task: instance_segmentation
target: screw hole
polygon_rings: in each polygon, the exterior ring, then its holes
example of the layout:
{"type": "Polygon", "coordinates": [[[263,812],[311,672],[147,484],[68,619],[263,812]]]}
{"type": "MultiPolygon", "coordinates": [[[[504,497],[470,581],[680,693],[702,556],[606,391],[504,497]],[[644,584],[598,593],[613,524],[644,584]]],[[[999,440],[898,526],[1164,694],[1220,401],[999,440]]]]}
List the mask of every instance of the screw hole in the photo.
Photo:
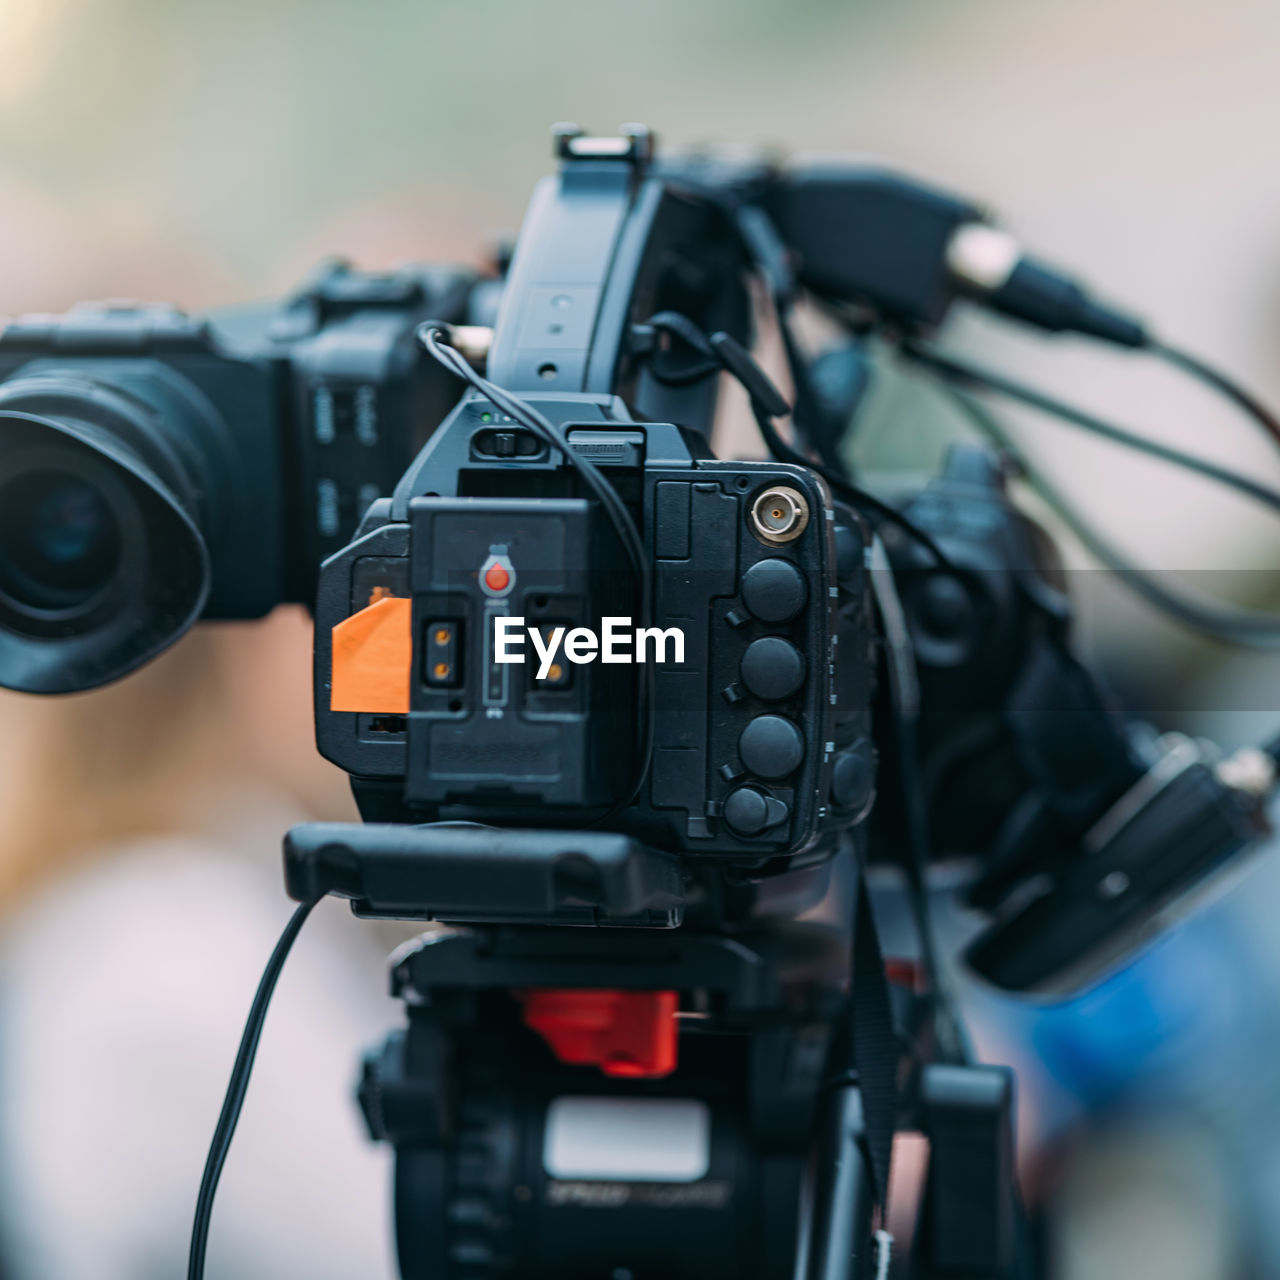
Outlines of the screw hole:
{"type": "Polygon", "coordinates": [[[745,490],[750,487],[751,482],[750,478],[744,475],[738,477],[735,483],[737,489],[741,490],[745,490]]]}
{"type": "Polygon", "coordinates": [[[452,712],[460,712],[463,708],[463,702],[459,699],[455,698],[450,700],[449,704],[449,710],[452,712]]]}

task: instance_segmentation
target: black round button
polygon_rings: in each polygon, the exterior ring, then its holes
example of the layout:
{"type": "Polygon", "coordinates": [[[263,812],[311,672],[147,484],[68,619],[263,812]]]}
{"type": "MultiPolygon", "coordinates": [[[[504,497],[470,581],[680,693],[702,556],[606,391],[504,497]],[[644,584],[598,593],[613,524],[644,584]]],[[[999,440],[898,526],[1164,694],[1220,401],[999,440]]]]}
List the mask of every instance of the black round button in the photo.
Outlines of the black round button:
{"type": "Polygon", "coordinates": [[[794,563],[778,558],[767,558],[756,563],[744,574],[740,588],[743,601],[748,610],[758,619],[771,623],[784,622],[795,616],[806,603],[807,586],[803,575],[794,563]]]}
{"type": "Polygon", "coordinates": [[[765,830],[769,823],[769,811],[766,797],[759,791],[750,787],[740,787],[731,792],[724,802],[723,811],[724,819],[735,832],[743,836],[753,836],[765,830]]]}
{"type": "Polygon", "coordinates": [[[876,770],[876,753],[872,743],[864,737],[837,754],[833,762],[830,789],[832,801],[837,807],[847,810],[861,810],[870,802],[874,789],[876,770]]]}
{"type": "Polygon", "coordinates": [[[789,805],[777,798],[766,794],[754,787],[744,786],[732,791],[724,802],[722,814],[728,826],[738,835],[745,838],[754,837],[786,821],[790,815],[789,805]]]}
{"type": "Polygon", "coordinates": [[[799,728],[789,720],[778,715],[766,714],[754,718],[741,733],[738,746],[742,762],[748,771],[762,778],[773,780],[784,778],[798,768],[804,756],[804,742],[799,728]]]}
{"type": "Polygon", "coordinates": [[[804,655],[791,641],[779,636],[766,636],[753,641],[744,652],[740,666],[741,681],[749,692],[762,699],[775,701],[789,697],[803,685],[806,672],[804,655]]]}

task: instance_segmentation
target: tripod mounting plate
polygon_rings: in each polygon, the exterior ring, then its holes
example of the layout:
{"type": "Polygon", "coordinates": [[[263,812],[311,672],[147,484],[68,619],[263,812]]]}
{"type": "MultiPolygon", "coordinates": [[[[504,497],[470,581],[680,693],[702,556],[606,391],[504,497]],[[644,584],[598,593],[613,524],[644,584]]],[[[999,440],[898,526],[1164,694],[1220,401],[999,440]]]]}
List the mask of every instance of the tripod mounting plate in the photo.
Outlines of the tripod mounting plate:
{"type": "Polygon", "coordinates": [[[553,831],[498,828],[471,823],[399,824],[311,823],[291,828],[283,843],[287,893],[297,901],[313,901],[330,894],[349,899],[356,916],[463,923],[513,923],[551,925],[623,925],[672,929],[682,922],[685,897],[680,860],[620,834],[598,831],[553,831]]]}

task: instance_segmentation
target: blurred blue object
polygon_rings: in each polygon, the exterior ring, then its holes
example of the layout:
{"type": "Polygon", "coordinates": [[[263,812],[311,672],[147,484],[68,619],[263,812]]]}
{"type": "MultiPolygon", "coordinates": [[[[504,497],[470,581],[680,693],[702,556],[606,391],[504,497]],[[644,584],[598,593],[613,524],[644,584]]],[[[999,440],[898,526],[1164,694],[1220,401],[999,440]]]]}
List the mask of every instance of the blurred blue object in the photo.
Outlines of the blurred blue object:
{"type": "Polygon", "coordinates": [[[1256,967],[1255,950],[1227,898],[1184,923],[1098,987],[1073,1000],[1036,1011],[1029,1029],[1030,1042],[1051,1077],[1090,1110],[1139,1094],[1150,1104],[1154,1093],[1178,1092],[1217,1068],[1224,1058],[1235,1058],[1260,1029],[1251,979],[1256,967]]]}

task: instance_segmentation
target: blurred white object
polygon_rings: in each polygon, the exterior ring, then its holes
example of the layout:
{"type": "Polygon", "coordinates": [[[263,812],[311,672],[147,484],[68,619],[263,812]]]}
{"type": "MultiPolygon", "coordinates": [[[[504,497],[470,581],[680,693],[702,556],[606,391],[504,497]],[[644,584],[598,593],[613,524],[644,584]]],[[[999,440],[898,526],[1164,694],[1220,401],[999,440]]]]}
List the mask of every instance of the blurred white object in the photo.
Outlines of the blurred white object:
{"type": "MultiPolygon", "coordinates": [[[[189,1232],[201,1170],[258,976],[291,910],[277,867],[265,856],[246,857],[246,841],[152,840],[102,856],[92,870],[50,888],[9,925],[0,955],[0,1236],[17,1280],[170,1280],[185,1273],[189,1232]]],[[[266,1024],[255,1071],[214,1211],[207,1268],[210,1280],[299,1277],[319,1280],[393,1277],[389,1152],[364,1138],[352,1092],[360,1052],[401,1019],[386,991],[381,938],[333,901],[316,909],[286,966],[266,1024]]],[[[273,809],[254,814],[248,844],[264,855],[290,819],[273,809]]],[[[228,805],[243,820],[244,797],[228,805]]]]}
{"type": "Polygon", "coordinates": [[[694,1182],[705,1177],[710,1165],[710,1111],[705,1103],[696,1099],[592,1096],[565,1096],[554,1099],[548,1108],[542,1160],[547,1173],[557,1179],[649,1181],[676,1183],[694,1182]]]}

